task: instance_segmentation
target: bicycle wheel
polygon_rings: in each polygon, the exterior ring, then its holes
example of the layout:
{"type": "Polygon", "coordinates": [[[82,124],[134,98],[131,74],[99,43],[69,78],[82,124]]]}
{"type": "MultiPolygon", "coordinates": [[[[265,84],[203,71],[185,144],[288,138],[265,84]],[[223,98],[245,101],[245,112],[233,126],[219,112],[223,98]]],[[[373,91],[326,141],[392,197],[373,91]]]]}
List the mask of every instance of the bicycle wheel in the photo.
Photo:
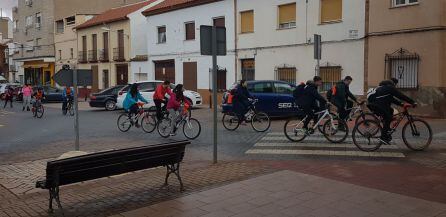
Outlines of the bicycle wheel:
{"type": "Polygon", "coordinates": [[[71,104],[68,109],[70,110],[68,110],[70,115],[70,116],[74,116],[74,114],[75,114],[73,105],[71,104]]]}
{"type": "Polygon", "coordinates": [[[42,117],[44,113],[44,107],[42,105],[38,106],[35,110],[36,116],[38,118],[42,118],[42,117]]]}
{"type": "Polygon", "coordinates": [[[325,138],[329,141],[333,143],[340,143],[344,141],[345,141],[348,136],[349,130],[348,125],[342,120],[338,118],[334,118],[333,120],[328,120],[324,123],[323,130],[323,134],[325,138]]]}
{"type": "Polygon", "coordinates": [[[357,146],[360,150],[368,152],[374,151],[380,148],[380,146],[384,143],[380,140],[382,129],[380,123],[373,120],[366,120],[368,119],[361,121],[354,127],[352,134],[353,143],[357,146]],[[376,133],[376,129],[378,129],[378,133],[376,133]]]}
{"type": "Polygon", "coordinates": [[[117,126],[120,131],[122,132],[126,132],[131,128],[132,124],[131,120],[128,116],[128,114],[121,114],[118,118],[117,122],[117,126]]]}
{"type": "Polygon", "coordinates": [[[299,142],[303,140],[308,136],[303,128],[304,124],[304,119],[298,118],[294,118],[286,121],[284,127],[284,133],[287,138],[288,139],[293,142],[299,142]]]}
{"type": "Polygon", "coordinates": [[[355,121],[355,125],[357,125],[360,121],[367,120],[373,120],[377,122],[380,122],[379,118],[374,114],[369,112],[364,112],[360,114],[356,117],[355,121]]]}
{"type": "Polygon", "coordinates": [[[161,120],[160,120],[157,125],[157,130],[160,136],[164,138],[168,138],[170,135],[172,127],[171,126],[171,122],[170,118],[165,118],[161,120]]]}
{"type": "Polygon", "coordinates": [[[257,112],[259,113],[255,113],[251,119],[251,125],[254,130],[258,132],[263,132],[267,131],[270,127],[271,123],[269,116],[266,113],[262,112],[257,112]]]}
{"type": "Polygon", "coordinates": [[[200,135],[201,131],[201,125],[199,121],[193,118],[189,118],[189,120],[184,122],[183,127],[183,132],[186,138],[193,140],[197,138],[200,135]]]}
{"type": "Polygon", "coordinates": [[[237,115],[232,113],[228,114],[225,113],[223,116],[222,121],[223,125],[226,129],[230,131],[234,131],[239,127],[240,123],[239,119],[237,115]]]}
{"type": "Polygon", "coordinates": [[[143,114],[143,118],[141,120],[141,126],[143,131],[147,133],[151,133],[156,129],[157,121],[156,113],[152,113],[146,112],[143,114]]]}
{"type": "Polygon", "coordinates": [[[411,123],[409,120],[404,126],[402,130],[402,137],[405,144],[409,149],[416,151],[421,151],[425,149],[431,144],[433,136],[431,127],[430,126],[426,121],[419,119],[414,118],[411,123]]]}

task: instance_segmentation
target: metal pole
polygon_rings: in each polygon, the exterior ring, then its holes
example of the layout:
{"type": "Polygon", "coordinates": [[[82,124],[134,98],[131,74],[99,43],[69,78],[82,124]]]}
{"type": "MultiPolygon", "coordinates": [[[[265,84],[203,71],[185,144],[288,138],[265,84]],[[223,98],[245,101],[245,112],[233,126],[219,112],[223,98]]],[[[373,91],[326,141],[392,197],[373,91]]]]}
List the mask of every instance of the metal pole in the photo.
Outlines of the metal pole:
{"type": "Polygon", "coordinates": [[[320,59],[317,59],[316,74],[318,76],[320,76],[320,59]]]}
{"type": "Polygon", "coordinates": [[[75,67],[73,71],[73,80],[74,96],[74,100],[75,118],[74,126],[75,134],[75,151],[79,151],[80,150],[79,143],[79,122],[78,103],[78,98],[77,73],[77,68],[75,67]]]}
{"type": "Polygon", "coordinates": [[[212,97],[213,111],[213,164],[217,163],[217,66],[217,31],[216,26],[212,26],[212,62],[213,66],[212,73],[212,91],[213,99],[212,97]]]}

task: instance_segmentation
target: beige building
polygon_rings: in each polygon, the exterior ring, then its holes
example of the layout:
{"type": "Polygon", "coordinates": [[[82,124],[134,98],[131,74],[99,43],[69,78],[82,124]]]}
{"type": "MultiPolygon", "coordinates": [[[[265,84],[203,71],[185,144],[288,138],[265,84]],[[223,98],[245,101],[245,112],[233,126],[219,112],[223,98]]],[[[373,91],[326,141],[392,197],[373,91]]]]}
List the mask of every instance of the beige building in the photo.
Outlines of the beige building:
{"type": "Polygon", "coordinates": [[[368,42],[366,48],[366,86],[372,87],[377,85],[381,80],[394,77],[399,79],[398,87],[417,101],[420,106],[417,110],[418,114],[446,117],[446,15],[445,11],[446,5],[446,0],[369,0],[368,42]]]}
{"type": "Polygon", "coordinates": [[[145,19],[141,12],[149,7],[159,3],[160,1],[151,0],[129,5],[108,10],[98,15],[84,23],[76,27],[78,54],[78,69],[91,69],[93,73],[93,78],[92,91],[96,91],[99,89],[104,89],[110,86],[122,84],[127,84],[133,80],[130,68],[131,59],[143,56],[141,55],[131,57],[131,32],[132,20],[137,20],[142,21],[145,19]]]}

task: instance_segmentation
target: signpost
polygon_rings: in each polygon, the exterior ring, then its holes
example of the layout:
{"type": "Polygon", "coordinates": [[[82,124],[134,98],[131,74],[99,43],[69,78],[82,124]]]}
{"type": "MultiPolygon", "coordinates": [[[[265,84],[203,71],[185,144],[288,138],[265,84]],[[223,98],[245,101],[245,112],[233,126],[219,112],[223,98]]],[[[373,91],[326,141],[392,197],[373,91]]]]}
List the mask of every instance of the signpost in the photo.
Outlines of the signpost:
{"type": "Polygon", "coordinates": [[[213,122],[213,162],[217,163],[217,108],[217,72],[218,68],[217,61],[217,56],[226,56],[226,27],[207,26],[203,25],[200,28],[200,39],[201,55],[212,55],[212,84],[213,122]]]}
{"type": "Polygon", "coordinates": [[[80,70],[76,69],[72,70],[67,64],[53,76],[54,81],[58,84],[62,86],[66,86],[70,87],[73,86],[74,92],[74,101],[73,103],[75,111],[75,120],[74,124],[75,136],[75,151],[80,151],[79,138],[79,123],[78,100],[78,85],[88,86],[92,84],[92,74],[91,70],[80,70]]]}
{"type": "Polygon", "coordinates": [[[320,74],[320,62],[322,49],[321,44],[321,35],[315,34],[314,35],[314,59],[318,60],[317,61],[316,71],[316,75],[319,76],[320,74]]]}

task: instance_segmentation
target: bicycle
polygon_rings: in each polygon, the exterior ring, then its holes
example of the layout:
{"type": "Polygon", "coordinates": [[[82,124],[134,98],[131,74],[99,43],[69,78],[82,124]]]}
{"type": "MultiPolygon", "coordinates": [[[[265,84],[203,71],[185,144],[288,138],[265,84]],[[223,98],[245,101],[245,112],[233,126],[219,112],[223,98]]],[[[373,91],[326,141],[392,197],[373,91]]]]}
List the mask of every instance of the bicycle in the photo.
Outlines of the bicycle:
{"type": "MultiPolygon", "coordinates": [[[[253,129],[257,132],[263,132],[267,131],[270,127],[271,123],[270,117],[264,112],[257,111],[255,104],[259,101],[255,100],[251,100],[250,98],[250,105],[247,112],[245,113],[244,118],[245,122],[250,122],[253,129]]],[[[234,131],[239,127],[243,120],[239,120],[239,116],[236,113],[232,112],[228,112],[230,113],[225,113],[222,118],[222,122],[224,127],[228,130],[230,131],[234,131]]]]}
{"type": "Polygon", "coordinates": [[[316,123],[313,123],[312,127],[308,129],[304,129],[304,123],[309,117],[308,115],[302,118],[298,117],[294,119],[290,119],[285,122],[284,127],[284,133],[288,140],[295,142],[300,142],[304,140],[308,136],[314,134],[317,129],[322,133],[327,140],[333,143],[339,143],[343,142],[347,138],[349,130],[348,131],[348,126],[345,121],[341,120],[337,115],[330,113],[330,108],[328,105],[326,109],[315,113],[319,117],[316,123]],[[319,127],[324,120],[326,120],[322,127],[322,131],[319,127]],[[337,138],[337,132],[341,132],[340,138],[337,138]],[[344,128],[341,130],[338,128],[344,128]]]}
{"type": "Polygon", "coordinates": [[[65,107],[65,108],[62,109],[63,115],[66,115],[68,113],[71,115],[69,116],[74,116],[74,111],[73,100],[71,97],[67,99],[67,103],[65,107]]]}
{"type": "Polygon", "coordinates": [[[138,103],[138,110],[135,116],[128,113],[124,113],[119,116],[117,122],[118,129],[122,132],[126,132],[129,131],[132,126],[136,126],[137,128],[141,127],[144,132],[150,133],[154,131],[156,127],[151,121],[150,123],[150,118],[149,113],[145,111],[143,107],[145,105],[142,103],[138,103]],[[138,125],[139,120],[141,123],[141,125],[138,125]]]}
{"type": "MultiPolygon", "coordinates": [[[[402,129],[402,138],[404,143],[410,150],[417,151],[421,151],[427,148],[431,144],[433,135],[431,127],[425,120],[414,117],[408,112],[412,105],[403,105],[403,111],[393,116],[393,119],[391,123],[391,129],[389,133],[391,135],[396,132],[398,127],[405,118],[407,120],[402,129]],[[419,138],[422,142],[418,146],[415,144],[419,138]]],[[[381,137],[383,129],[381,124],[382,120],[366,119],[355,125],[352,135],[353,142],[360,150],[369,152],[378,150],[383,144],[389,144],[382,140],[381,137]],[[365,144],[361,144],[361,139],[365,139],[365,144]],[[370,128],[372,129],[370,133],[370,128]]]]}
{"type": "Polygon", "coordinates": [[[42,117],[44,113],[44,108],[40,99],[36,99],[32,106],[32,109],[33,117],[42,118],[42,117]]]}
{"type": "Polygon", "coordinates": [[[183,134],[184,134],[186,138],[193,140],[197,138],[200,135],[201,131],[201,126],[200,122],[196,119],[195,118],[191,118],[190,115],[189,110],[185,111],[184,110],[184,105],[180,107],[180,109],[181,113],[179,117],[176,118],[174,128],[172,131],[171,119],[167,116],[160,120],[157,125],[157,129],[160,136],[164,138],[167,138],[171,136],[171,132],[175,133],[180,127],[182,124],[183,128],[183,134]]]}

